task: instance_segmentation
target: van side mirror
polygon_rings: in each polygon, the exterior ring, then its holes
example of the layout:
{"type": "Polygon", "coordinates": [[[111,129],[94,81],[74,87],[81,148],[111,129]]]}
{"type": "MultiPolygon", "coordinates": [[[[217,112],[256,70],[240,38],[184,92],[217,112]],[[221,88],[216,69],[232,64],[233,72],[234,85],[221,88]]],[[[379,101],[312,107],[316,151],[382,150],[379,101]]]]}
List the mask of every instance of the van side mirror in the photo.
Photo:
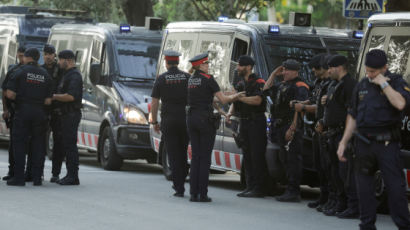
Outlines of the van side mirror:
{"type": "Polygon", "coordinates": [[[101,73],[101,64],[91,64],[90,69],[90,73],[89,77],[92,84],[95,85],[99,84],[100,83],[101,73]]]}

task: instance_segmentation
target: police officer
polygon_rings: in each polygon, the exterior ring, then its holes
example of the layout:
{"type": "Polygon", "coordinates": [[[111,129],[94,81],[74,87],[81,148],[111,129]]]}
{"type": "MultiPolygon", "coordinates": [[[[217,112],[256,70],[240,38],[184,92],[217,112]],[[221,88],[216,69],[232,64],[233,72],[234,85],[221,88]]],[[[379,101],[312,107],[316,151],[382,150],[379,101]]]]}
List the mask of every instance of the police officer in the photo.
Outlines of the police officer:
{"type": "Polygon", "coordinates": [[[62,141],[62,148],[65,152],[63,153],[66,157],[67,176],[57,181],[58,184],[63,185],[79,185],[80,183],[78,176],[79,164],[79,160],[77,144],[77,134],[78,128],[81,118],[82,96],[83,81],[81,73],[75,68],[75,54],[70,50],[63,50],[58,55],[59,60],[58,61],[59,67],[65,72],[57,88],[57,93],[53,95],[53,101],[57,101],[61,103],[61,108],[62,114],[61,119],[62,141]]]}
{"type": "Polygon", "coordinates": [[[12,128],[12,122],[14,118],[14,102],[6,97],[7,85],[9,81],[12,76],[24,63],[24,53],[26,49],[23,45],[17,49],[17,55],[18,65],[10,66],[5,78],[2,84],[2,92],[3,112],[2,116],[5,121],[7,126],[9,129],[10,138],[9,143],[9,170],[6,176],[1,179],[7,180],[14,176],[14,158],[13,149],[12,128]]]}
{"type": "Polygon", "coordinates": [[[189,137],[191,142],[192,156],[190,174],[190,201],[195,202],[212,202],[211,198],[207,196],[208,190],[209,172],[211,161],[211,155],[214,144],[217,127],[220,121],[213,113],[213,100],[215,95],[222,104],[231,102],[244,95],[241,93],[226,96],[221,92],[218,84],[215,80],[213,76],[208,74],[209,63],[207,52],[193,57],[190,61],[195,72],[189,79],[188,84],[187,124],[189,137]]]}
{"type": "Polygon", "coordinates": [[[333,208],[330,207],[322,212],[326,215],[331,216],[335,215],[341,218],[358,218],[358,204],[354,178],[348,169],[352,169],[353,165],[338,161],[336,152],[338,144],[342,137],[345,126],[347,111],[350,103],[353,90],[357,82],[347,71],[347,58],[344,56],[335,54],[331,57],[328,62],[330,77],[334,80],[329,87],[327,95],[322,98],[322,102],[325,103],[324,124],[327,128],[328,146],[331,168],[331,179],[335,186],[337,197],[337,201],[333,208]]]}
{"type": "Polygon", "coordinates": [[[162,74],[157,78],[153,88],[151,98],[152,96],[151,122],[154,126],[155,131],[159,132],[160,127],[161,128],[166,149],[170,162],[170,166],[172,171],[173,187],[175,191],[174,196],[183,197],[185,189],[184,184],[188,169],[187,160],[187,148],[189,140],[187,132],[185,108],[187,104],[187,86],[190,75],[189,74],[178,69],[179,59],[180,53],[170,50],[164,51],[166,66],[168,71],[162,74]],[[161,126],[159,126],[157,119],[159,100],[162,100],[161,115],[161,126]]]}
{"type": "Polygon", "coordinates": [[[379,168],[387,189],[389,207],[392,218],[398,229],[410,229],[410,222],[403,170],[403,164],[400,159],[400,130],[403,110],[409,106],[410,100],[410,88],[400,75],[391,73],[388,69],[386,53],[382,50],[374,49],[366,54],[365,63],[367,76],[361,80],[355,89],[352,98],[352,104],[347,117],[346,129],[337,152],[339,159],[344,162],[347,160],[344,154],[348,142],[356,129],[356,162],[359,164],[355,173],[360,205],[360,230],[375,230],[377,202],[375,198],[374,173],[379,168]]]}
{"type": "Polygon", "coordinates": [[[327,57],[328,55],[323,53],[315,55],[310,61],[309,64],[316,78],[312,92],[312,96],[307,101],[294,104],[295,111],[300,112],[306,112],[314,115],[313,119],[316,123],[315,130],[312,137],[313,141],[312,140],[315,167],[319,177],[320,189],[320,196],[318,200],[308,203],[308,207],[313,208],[317,208],[320,212],[323,206],[328,202],[329,192],[329,186],[328,173],[324,157],[326,149],[322,147],[324,143],[324,139],[322,135],[321,123],[319,122],[323,117],[323,106],[320,102],[323,95],[325,95],[327,88],[330,82],[328,75],[327,57]]]}
{"type": "Polygon", "coordinates": [[[252,57],[244,55],[239,58],[237,69],[238,75],[242,78],[235,87],[237,91],[246,91],[246,96],[241,98],[232,104],[226,119],[229,123],[229,118],[235,111],[240,118],[240,137],[244,142],[241,147],[243,152],[243,163],[245,168],[246,180],[246,189],[237,195],[240,197],[264,197],[266,192],[265,183],[265,179],[267,175],[267,170],[265,156],[267,142],[266,129],[266,118],[264,113],[266,109],[266,101],[263,92],[263,88],[265,81],[251,72],[255,63],[252,57]]]}
{"type": "MultiPolygon", "coordinates": [[[[53,151],[52,166],[52,177],[50,178],[50,182],[54,183],[59,180],[59,175],[61,171],[62,163],[64,158],[62,146],[62,140],[61,117],[62,114],[60,106],[62,104],[57,102],[58,101],[53,101],[49,110],[50,121],[49,122],[53,136],[53,146],[52,153],[53,151]]],[[[54,45],[46,44],[43,49],[43,53],[44,63],[42,66],[48,73],[51,78],[52,82],[52,88],[53,94],[57,93],[57,88],[62,76],[62,72],[57,63],[56,58],[56,51],[54,45]]]]}
{"type": "Polygon", "coordinates": [[[44,159],[45,141],[45,128],[47,120],[44,104],[51,104],[51,81],[46,71],[37,64],[40,54],[38,50],[34,48],[30,48],[25,51],[24,56],[24,61],[25,65],[18,70],[7,85],[7,97],[16,101],[16,109],[13,124],[13,140],[15,164],[14,171],[15,174],[13,178],[7,181],[7,185],[20,186],[25,186],[24,174],[25,158],[27,148],[26,144],[31,138],[32,165],[33,184],[37,186],[42,184],[41,175],[42,177],[42,166],[44,159]]]}
{"type": "Polygon", "coordinates": [[[280,154],[281,158],[286,158],[281,160],[286,166],[288,185],[285,193],[280,196],[276,197],[276,200],[283,202],[300,202],[300,184],[302,173],[302,153],[301,155],[302,138],[300,114],[293,109],[289,107],[290,102],[294,100],[300,101],[304,101],[308,98],[309,88],[298,76],[298,73],[301,67],[300,63],[292,59],[288,59],[273,71],[266,83],[263,89],[267,91],[272,87],[277,76],[283,75],[283,81],[275,86],[277,94],[274,100],[271,117],[275,131],[276,138],[280,147],[280,154]]]}

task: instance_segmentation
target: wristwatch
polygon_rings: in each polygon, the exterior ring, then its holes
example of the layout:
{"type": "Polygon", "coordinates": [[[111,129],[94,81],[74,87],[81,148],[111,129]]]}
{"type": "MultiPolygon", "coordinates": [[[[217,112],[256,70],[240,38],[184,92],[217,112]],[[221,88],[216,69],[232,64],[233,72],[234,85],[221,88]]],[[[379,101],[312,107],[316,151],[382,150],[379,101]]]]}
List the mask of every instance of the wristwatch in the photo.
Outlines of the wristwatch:
{"type": "Polygon", "coordinates": [[[158,121],[154,121],[156,122],[150,122],[150,124],[154,125],[158,124],[158,121]]]}
{"type": "Polygon", "coordinates": [[[382,83],[380,86],[382,90],[383,90],[390,85],[389,84],[386,80],[386,82],[382,83]]]}
{"type": "Polygon", "coordinates": [[[302,106],[301,111],[304,112],[306,111],[305,104],[302,104],[302,106]]]}

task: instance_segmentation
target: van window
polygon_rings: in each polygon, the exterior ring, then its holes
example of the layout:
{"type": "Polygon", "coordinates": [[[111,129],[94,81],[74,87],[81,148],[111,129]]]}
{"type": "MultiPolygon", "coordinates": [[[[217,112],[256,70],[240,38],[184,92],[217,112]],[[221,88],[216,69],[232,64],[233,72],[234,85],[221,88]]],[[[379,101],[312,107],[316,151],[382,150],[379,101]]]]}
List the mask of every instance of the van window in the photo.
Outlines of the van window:
{"type": "Polygon", "coordinates": [[[83,72],[84,65],[82,65],[83,61],[84,54],[84,50],[76,50],[75,55],[76,55],[75,58],[76,66],[80,71],[82,74],[83,72]]]}
{"type": "Polygon", "coordinates": [[[120,75],[120,76],[125,77],[136,78],[151,79],[155,79],[156,74],[156,70],[160,48],[161,42],[156,40],[152,40],[137,38],[122,38],[118,37],[115,45],[117,53],[120,75]]]}
{"type": "Polygon", "coordinates": [[[68,44],[68,40],[60,40],[57,48],[56,48],[58,52],[63,50],[67,49],[68,44]]]}
{"type": "Polygon", "coordinates": [[[96,64],[100,63],[102,47],[102,42],[94,40],[92,49],[91,62],[92,63],[98,63],[96,64]]]}
{"type": "Polygon", "coordinates": [[[230,63],[229,78],[229,82],[234,86],[240,81],[240,77],[238,75],[236,70],[238,62],[239,57],[247,54],[248,47],[248,43],[247,42],[240,39],[236,38],[234,42],[232,53],[231,61],[230,63]]]}
{"type": "Polygon", "coordinates": [[[51,40],[50,44],[54,46],[55,47],[57,47],[57,40],[51,40]]]}
{"type": "Polygon", "coordinates": [[[405,74],[406,68],[408,63],[410,52],[410,36],[394,36],[392,35],[388,44],[387,54],[388,58],[388,62],[389,70],[394,73],[403,74],[405,74]]]}
{"type": "Polygon", "coordinates": [[[12,64],[16,63],[16,59],[17,47],[16,43],[12,41],[11,40],[9,44],[8,57],[8,64],[12,64]]]}
{"type": "Polygon", "coordinates": [[[226,91],[230,87],[229,76],[228,77],[229,71],[226,67],[229,63],[230,59],[230,46],[231,36],[225,35],[210,35],[206,34],[206,35],[200,34],[202,39],[200,45],[200,49],[198,53],[208,52],[209,56],[208,55],[209,61],[209,73],[213,75],[221,88],[222,91],[226,91]]]}
{"type": "MultiPolygon", "coordinates": [[[[5,70],[6,72],[5,68],[8,68],[8,66],[4,66],[3,61],[4,46],[5,45],[0,43],[0,63],[1,73],[1,77],[2,79],[5,75],[5,70]]],[[[1,39],[0,41],[1,43],[1,39]]]]}
{"type": "MultiPolygon", "coordinates": [[[[191,53],[193,46],[194,42],[191,38],[191,36],[186,36],[180,40],[174,36],[179,34],[171,34],[167,40],[164,46],[164,50],[173,50],[177,51],[181,53],[179,66],[178,66],[181,70],[185,71],[189,71],[189,70],[191,66],[189,60],[191,57],[192,59],[191,53]]],[[[166,72],[165,67],[164,60],[162,57],[159,74],[160,73],[166,72]]]]}

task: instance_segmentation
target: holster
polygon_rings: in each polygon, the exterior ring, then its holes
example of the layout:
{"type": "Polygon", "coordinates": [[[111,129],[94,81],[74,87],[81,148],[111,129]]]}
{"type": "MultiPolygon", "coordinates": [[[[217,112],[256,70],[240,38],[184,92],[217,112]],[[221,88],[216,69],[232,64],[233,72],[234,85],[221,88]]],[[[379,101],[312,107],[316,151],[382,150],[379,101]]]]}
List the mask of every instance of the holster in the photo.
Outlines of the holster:
{"type": "MultiPolygon", "coordinates": [[[[375,155],[370,152],[361,152],[360,154],[356,154],[355,157],[355,164],[356,170],[366,175],[372,176],[375,174],[378,169],[378,165],[377,160],[375,155]]],[[[362,140],[366,144],[370,144],[370,141],[365,141],[361,139],[364,137],[356,134],[355,142],[356,146],[357,144],[358,139],[362,140]]]]}
{"type": "Polygon", "coordinates": [[[209,119],[211,123],[211,125],[212,123],[214,127],[217,131],[219,129],[221,121],[221,115],[218,113],[211,113],[210,117],[209,115],[209,119]]]}

